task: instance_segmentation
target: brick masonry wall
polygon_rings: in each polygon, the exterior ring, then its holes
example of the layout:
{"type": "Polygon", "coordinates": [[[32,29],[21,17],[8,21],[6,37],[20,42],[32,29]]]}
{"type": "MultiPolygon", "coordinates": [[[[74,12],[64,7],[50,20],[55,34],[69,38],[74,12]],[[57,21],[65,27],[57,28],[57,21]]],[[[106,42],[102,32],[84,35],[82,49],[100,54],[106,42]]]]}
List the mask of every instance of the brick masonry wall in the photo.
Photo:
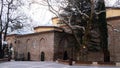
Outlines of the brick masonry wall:
{"type": "Polygon", "coordinates": [[[107,21],[109,22],[107,23],[113,26],[108,26],[108,32],[109,38],[108,36],[109,48],[111,61],[120,61],[120,17],[119,19],[115,19],[107,21]]]}
{"type": "Polygon", "coordinates": [[[62,59],[63,60],[65,56],[65,52],[67,52],[67,56],[65,57],[69,58],[66,60],[70,60],[69,59],[72,55],[73,52],[73,58],[76,59],[77,55],[76,57],[76,52],[74,51],[75,49],[74,50],[75,45],[76,45],[74,41],[75,41],[73,37],[71,37],[73,36],[69,34],[64,32],[55,32],[54,42],[55,46],[55,51],[54,49],[55,55],[55,60],[58,59],[62,59]]]}
{"type": "Polygon", "coordinates": [[[104,59],[104,56],[102,52],[89,52],[87,56],[88,60],[87,58],[87,61],[104,61],[103,57],[104,59]]]}
{"type": "MultiPolygon", "coordinates": [[[[65,51],[69,52],[68,53],[69,58],[71,53],[70,54],[71,49],[69,49],[69,46],[75,45],[74,43],[70,43],[71,41],[70,37],[65,37],[65,33],[61,32],[57,32],[53,31],[51,32],[39,33],[31,35],[26,35],[18,36],[20,35],[8,36],[7,39],[9,45],[11,42],[14,48],[14,51],[18,53],[20,55],[17,57],[21,57],[19,56],[24,55],[25,59],[27,59],[27,53],[30,52],[31,56],[31,60],[40,60],[41,56],[40,58],[41,52],[43,52],[45,53],[45,60],[48,61],[52,61],[58,59],[58,58],[63,59],[64,50],[65,51]],[[64,42],[60,42],[62,38],[64,42]]],[[[108,36],[109,34],[108,40],[109,48],[108,48],[110,52],[110,57],[111,61],[120,61],[120,50],[119,52],[120,46],[120,19],[114,19],[116,20],[112,19],[114,20],[108,20],[108,24],[112,25],[113,26],[108,26],[108,36]]],[[[87,60],[90,61],[103,61],[103,53],[99,52],[100,53],[96,52],[96,53],[89,52],[87,56],[87,60]]],[[[76,56],[73,57],[77,58],[76,56]]],[[[75,52],[74,56],[76,54],[75,52]]],[[[67,34],[66,36],[68,36],[67,34]]]]}
{"type": "Polygon", "coordinates": [[[27,55],[29,51],[30,52],[31,58],[31,60],[40,60],[41,56],[40,58],[41,52],[44,52],[45,54],[45,61],[52,61],[53,59],[53,49],[54,51],[53,44],[54,46],[53,42],[54,44],[53,38],[54,40],[54,32],[49,32],[47,33],[42,33],[34,35],[30,35],[24,36],[25,35],[21,36],[17,36],[16,41],[17,39],[16,44],[16,48],[15,52],[19,53],[18,54],[18,58],[23,57],[24,55],[25,59],[27,59],[27,55]]]}

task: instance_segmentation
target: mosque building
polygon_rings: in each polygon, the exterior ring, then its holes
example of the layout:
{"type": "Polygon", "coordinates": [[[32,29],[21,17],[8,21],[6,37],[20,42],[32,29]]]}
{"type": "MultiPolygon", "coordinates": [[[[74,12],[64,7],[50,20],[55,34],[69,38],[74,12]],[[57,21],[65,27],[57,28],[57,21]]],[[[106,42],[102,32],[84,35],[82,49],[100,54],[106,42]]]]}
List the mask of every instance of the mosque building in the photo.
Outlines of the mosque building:
{"type": "MultiPolygon", "coordinates": [[[[30,60],[39,61],[43,61],[41,60],[48,61],[54,61],[58,59],[66,60],[70,58],[71,57],[73,57],[74,60],[80,60],[80,57],[78,57],[79,54],[75,51],[76,49],[72,47],[76,44],[75,39],[73,39],[73,35],[69,33],[69,31],[68,27],[65,26],[65,24],[59,24],[59,18],[55,17],[53,19],[52,17],[53,26],[39,26],[34,28],[34,33],[21,35],[15,34],[8,35],[7,38],[8,45],[13,47],[12,57],[16,59],[19,59],[24,58],[24,60],[27,60],[28,58],[28,53],[30,57],[30,60]]],[[[120,46],[120,8],[107,8],[107,14],[108,32],[108,36],[109,34],[108,41],[108,47],[110,54],[110,61],[116,61],[114,62],[120,61],[120,50],[119,52],[120,46]]],[[[98,52],[89,52],[87,56],[84,58],[88,58],[84,61],[104,61],[103,54],[104,53],[98,52]]]]}

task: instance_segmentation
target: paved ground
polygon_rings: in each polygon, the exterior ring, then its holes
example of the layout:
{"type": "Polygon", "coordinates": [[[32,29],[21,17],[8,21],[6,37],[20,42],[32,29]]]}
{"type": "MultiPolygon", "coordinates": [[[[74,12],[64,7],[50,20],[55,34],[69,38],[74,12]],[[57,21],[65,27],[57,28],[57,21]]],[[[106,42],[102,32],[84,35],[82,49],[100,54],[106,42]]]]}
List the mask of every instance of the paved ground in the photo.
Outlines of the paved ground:
{"type": "Polygon", "coordinates": [[[71,66],[57,63],[53,62],[38,62],[30,61],[32,62],[24,61],[25,62],[21,61],[17,61],[19,62],[13,61],[11,62],[6,62],[0,63],[0,68],[120,68],[120,67],[108,66],[82,66],[84,65],[80,66],[71,66]]]}

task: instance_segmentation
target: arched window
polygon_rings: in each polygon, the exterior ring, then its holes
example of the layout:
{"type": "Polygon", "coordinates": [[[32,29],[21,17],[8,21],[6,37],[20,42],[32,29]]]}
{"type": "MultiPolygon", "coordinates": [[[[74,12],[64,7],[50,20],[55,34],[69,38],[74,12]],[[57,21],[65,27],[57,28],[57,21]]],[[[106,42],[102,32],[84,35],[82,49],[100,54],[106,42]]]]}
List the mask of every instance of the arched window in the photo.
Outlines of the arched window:
{"type": "Polygon", "coordinates": [[[68,44],[68,40],[66,39],[64,39],[64,48],[67,48],[68,44]]]}
{"type": "Polygon", "coordinates": [[[67,48],[68,46],[68,39],[69,38],[65,37],[61,39],[59,43],[59,46],[62,47],[67,48]]]}
{"type": "Polygon", "coordinates": [[[26,42],[28,44],[30,40],[31,39],[27,39],[26,42]]]}
{"type": "Polygon", "coordinates": [[[26,42],[26,53],[29,51],[30,39],[27,39],[26,42]]]}
{"type": "Polygon", "coordinates": [[[33,41],[32,45],[33,43],[33,48],[36,48],[36,42],[37,44],[36,40],[33,40],[33,41]]]}
{"type": "Polygon", "coordinates": [[[45,40],[46,39],[42,38],[40,40],[40,47],[46,46],[45,45],[45,40]]]}

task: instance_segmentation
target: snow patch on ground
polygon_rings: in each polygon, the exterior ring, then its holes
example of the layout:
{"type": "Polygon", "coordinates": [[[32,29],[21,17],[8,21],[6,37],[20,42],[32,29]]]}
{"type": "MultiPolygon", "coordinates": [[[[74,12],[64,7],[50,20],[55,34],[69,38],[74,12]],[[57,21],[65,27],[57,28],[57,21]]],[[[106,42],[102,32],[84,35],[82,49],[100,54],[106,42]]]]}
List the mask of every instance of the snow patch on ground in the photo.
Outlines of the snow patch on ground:
{"type": "Polygon", "coordinates": [[[54,62],[41,62],[37,61],[39,62],[31,61],[10,61],[12,62],[8,62],[0,63],[0,68],[118,68],[120,67],[110,66],[82,66],[84,65],[78,66],[74,66],[76,65],[72,66],[66,65],[54,62]]]}

